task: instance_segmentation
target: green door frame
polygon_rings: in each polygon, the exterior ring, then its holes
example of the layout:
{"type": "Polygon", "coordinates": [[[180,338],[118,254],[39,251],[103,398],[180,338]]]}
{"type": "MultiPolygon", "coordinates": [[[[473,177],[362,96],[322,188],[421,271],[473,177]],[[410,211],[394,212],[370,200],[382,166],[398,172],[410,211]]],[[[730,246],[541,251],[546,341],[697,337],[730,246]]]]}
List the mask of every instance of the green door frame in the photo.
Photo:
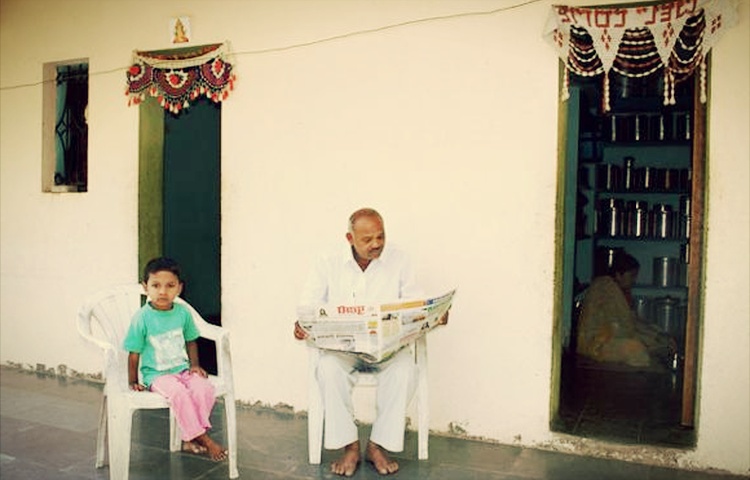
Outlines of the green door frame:
{"type": "Polygon", "coordinates": [[[163,192],[164,160],[163,156],[164,148],[164,109],[155,101],[147,101],[141,103],[139,107],[139,152],[138,227],[138,275],[139,279],[145,263],[152,258],[163,255],[163,192]]]}

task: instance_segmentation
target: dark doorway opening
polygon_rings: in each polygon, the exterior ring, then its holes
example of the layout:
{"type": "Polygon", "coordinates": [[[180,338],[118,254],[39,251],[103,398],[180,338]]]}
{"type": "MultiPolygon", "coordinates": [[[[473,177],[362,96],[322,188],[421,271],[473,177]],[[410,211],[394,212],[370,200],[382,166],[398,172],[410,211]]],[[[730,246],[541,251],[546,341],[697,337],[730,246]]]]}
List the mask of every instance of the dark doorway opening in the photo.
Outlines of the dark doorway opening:
{"type": "MultiPolygon", "coordinates": [[[[176,116],[168,112],[156,101],[146,101],[139,105],[139,275],[145,263],[153,257],[165,255],[175,258],[182,266],[185,286],[182,296],[210,323],[221,325],[221,167],[221,106],[201,97],[176,116]]],[[[200,363],[210,373],[216,373],[216,348],[212,341],[199,340],[200,363]]]]}
{"type": "MultiPolygon", "coordinates": [[[[211,324],[221,325],[221,200],[220,190],[221,178],[220,160],[221,104],[202,98],[177,115],[164,110],[163,197],[163,254],[176,259],[182,266],[185,285],[182,296],[187,301],[211,324]]],[[[199,347],[201,363],[209,373],[216,373],[216,350],[213,342],[200,338],[199,347]]]]}
{"type": "Polygon", "coordinates": [[[587,78],[571,75],[565,134],[563,268],[560,381],[556,409],[553,413],[552,430],[625,444],[643,444],[676,447],[694,446],[693,409],[698,309],[703,190],[705,106],[698,102],[694,77],[676,85],[676,104],[665,106],[660,74],[636,79],[611,75],[610,111],[602,109],[602,77],[587,78]],[[578,340],[582,305],[593,279],[611,273],[611,257],[621,250],[637,258],[641,266],[637,282],[627,296],[635,316],[674,338],[678,352],[670,362],[647,369],[596,361],[579,353],[578,340]],[[670,265],[670,271],[660,271],[657,265],[670,265]],[[669,212],[668,221],[664,217],[658,212],[669,212]]]}

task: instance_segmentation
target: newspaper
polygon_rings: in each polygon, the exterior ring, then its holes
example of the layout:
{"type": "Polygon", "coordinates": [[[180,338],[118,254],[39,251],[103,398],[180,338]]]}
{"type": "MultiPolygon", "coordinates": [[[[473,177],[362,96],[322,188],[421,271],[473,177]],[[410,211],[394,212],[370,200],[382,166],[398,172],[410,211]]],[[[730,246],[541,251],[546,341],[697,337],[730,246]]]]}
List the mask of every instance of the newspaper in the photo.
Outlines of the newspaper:
{"type": "Polygon", "coordinates": [[[298,308],[298,323],[308,334],[307,341],[318,348],[351,353],[368,363],[377,363],[387,359],[407,345],[436,327],[443,316],[451,307],[455,289],[441,296],[419,300],[407,300],[399,303],[303,306],[298,308]]]}

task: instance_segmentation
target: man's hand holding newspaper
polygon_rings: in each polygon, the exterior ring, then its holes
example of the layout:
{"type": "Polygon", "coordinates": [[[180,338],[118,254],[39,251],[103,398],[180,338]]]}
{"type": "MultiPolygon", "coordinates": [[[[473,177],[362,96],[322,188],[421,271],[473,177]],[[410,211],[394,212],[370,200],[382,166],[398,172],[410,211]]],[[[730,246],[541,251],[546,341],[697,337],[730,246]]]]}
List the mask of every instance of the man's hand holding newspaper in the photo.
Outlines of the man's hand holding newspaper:
{"type": "Polygon", "coordinates": [[[436,327],[447,323],[449,310],[455,293],[455,289],[441,296],[420,300],[406,300],[401,302],[388,304],[329,305],[303,306],[298,309],[298,320],[295,326],[295,338],[304,339],[318,348],[352,353],[368,363],[378,363],[388,358],[405,346],[436,327]]]}

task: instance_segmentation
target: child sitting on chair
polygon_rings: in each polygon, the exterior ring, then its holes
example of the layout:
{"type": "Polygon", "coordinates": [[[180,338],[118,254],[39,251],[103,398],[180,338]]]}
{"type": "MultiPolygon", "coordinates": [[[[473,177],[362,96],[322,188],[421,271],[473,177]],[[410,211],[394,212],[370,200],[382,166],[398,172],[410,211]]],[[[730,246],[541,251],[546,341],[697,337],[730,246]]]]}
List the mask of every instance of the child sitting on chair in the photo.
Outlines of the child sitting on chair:
{"type": "Polygon", "coordinates": [[[208,436],[207,432],[211,427],[209,419],[215,400],[215,392],[206,372],[199,364],[197,342],[199,333],[193,321],[191,313],[182,305],[173,302],[182,291],[183,285],[178,264],[170,258],[161,257],[150,260],[144,269],[143,284],[149,301],[135,314],[124,341],[124,348],[129,352],[128,365],[129,389],[137,391],[150,390],[161,395],[167,399],[182,433],[182,450],[191,453],[206,454],[216,462],[227,458],[227,450],[208,436]],[[138,380],[139,362],[142,384],[138,380]]]}

